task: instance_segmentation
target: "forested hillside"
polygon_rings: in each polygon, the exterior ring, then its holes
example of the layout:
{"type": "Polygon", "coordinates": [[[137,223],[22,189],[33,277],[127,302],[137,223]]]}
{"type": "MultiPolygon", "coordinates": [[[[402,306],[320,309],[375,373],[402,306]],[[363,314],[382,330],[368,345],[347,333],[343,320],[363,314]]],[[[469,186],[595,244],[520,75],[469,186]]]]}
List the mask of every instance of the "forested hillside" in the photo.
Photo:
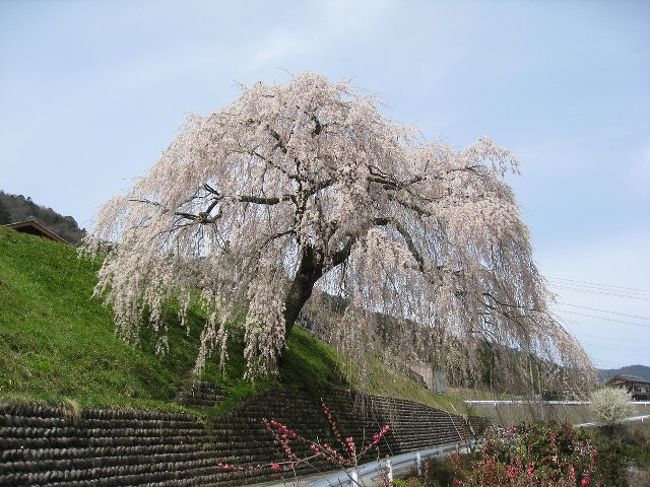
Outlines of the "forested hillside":
{"type": "Polygon", "coordinates": [[[629,365],[631,366],[626,366],[616,369],[598,369],[598,375],[600,380],[604,381],[616,375],[632,375],[640,377],[650,381],[650,367],[642,365],[629,365]]]}
{"type": "Polygon", "coordinates": [[[22,221],[32,217],[71,243],[76,244],[84,237],[86,233],[85,229],[80,229],[75,219],[71,216],[63,216],[51,208],[42,206],[32,201],[30,197],[10,194],[0,191],[0,225],[22,221]]]}

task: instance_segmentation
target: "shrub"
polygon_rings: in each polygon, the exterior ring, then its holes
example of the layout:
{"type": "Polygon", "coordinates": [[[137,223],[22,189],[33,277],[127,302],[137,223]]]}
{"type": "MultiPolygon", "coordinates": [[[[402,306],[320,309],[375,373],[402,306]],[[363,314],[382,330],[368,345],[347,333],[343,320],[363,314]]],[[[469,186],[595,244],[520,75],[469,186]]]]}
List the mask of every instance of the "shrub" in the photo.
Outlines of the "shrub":
{"type": "Polygon", "coordinates": [[[632,415],[633,409],[630,403],[632,397],[624,389],[607,387],[596,391],[592,394],[591,399],[590,409],[596,421],[605,425],[610,426],[621,423],[627,417],[632,415]]]}
{"type": "Polygon", "coordinates": [[[546,487],[604,487],[603,476],[600,466],[599,451],[582,430],[576,430],[569,424],[541,424],[525,425],[508,429],[493,429],[486,434],[484,443],[476,459],[470,461],[469,468],[462,465],[460,457],[457,456],[458,467],[455,486],[460,487],[495,487],[504,485],[526,487],[532,485],[546,487]]]}
{"type": "MultiPolygon", "coordinates": [[[[390,427],[387,423],[368,439],[364,437],[362,443],[357,442],[351,435],[346,437],[340,432],[338,424],[327,403],[321,399],[321,410],[328,423],[333,441],[327,442],[317,438],[313,440],[305,438],[284,424],[274,420],[263,420],[264,427],[272,436],[276,444],[281,450],[284,460],[265,464],[249,465],[238,465],[227,463],[220,463],[216,466],[223,472],[246,472],[263,471],[276,473],[291,472],[296,476],[298,468],[313,466],[312,461],[318,460],[335,466],[346,472],[349,467],[358,467],[360,459],[373,450],[379,455],[379,444],[390,431],[390,427]],[[295,449],[296,445],[301,445],[307,454],[298,453],[295,449]]],[[[384,471],[379,475],[383,486],[388,486],[388,478],[384,471]]],[[[353,480],[352,474],[348,473],[353,484],[361,487],[365,485],[358,480],[353,480]]]]}
{"type": "Polygon", "coordinates": [[[599,468],[602,473],[603,486],[611,487],[628,487],[627,474],[629,460],[625,446],[619,434],[611,435],[596,432],[594,438],[598,445],[598,449],[599,455],[598,460],[599,468]]]}
{"type": "Polygon", "coordinates": [[[504,486],[571,487],[628,487],[627,472],[628,463],[625,452],[625,446],[618,433],[611,438],[599,432],[591,436],[581,429],[576,429],[569,423],[534,424],[525,424],[509,429],[492,428],[485,433],[483,445],[474,454],[464,455],[457,454],[448,459],[439,459],[431,464],[425,464],[422,478],[411,477],[406,480],[393,482],[395,486],[408,487],[500,487],[504,486]]]}
{"type": "MultiPolygon", "coordinates": [[[[448,457],[438,457],[423,461],[422,468],[422,476],[419,478],[414,470],[406,479],[397,479],[392,482],[392,487],[447,487],[455,485],[454,480],[456,473],[456,468],[455,461],[448,457]]],[[[463,461],[466,460],[463,456],[463,461]]]]}

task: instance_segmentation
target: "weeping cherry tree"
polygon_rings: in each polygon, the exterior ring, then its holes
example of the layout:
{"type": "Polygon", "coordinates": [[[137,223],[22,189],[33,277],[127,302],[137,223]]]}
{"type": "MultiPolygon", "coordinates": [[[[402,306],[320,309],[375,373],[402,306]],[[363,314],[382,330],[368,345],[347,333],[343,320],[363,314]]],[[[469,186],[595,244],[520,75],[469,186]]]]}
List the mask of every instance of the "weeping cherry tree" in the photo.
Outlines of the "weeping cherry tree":
{"type": "Polygon", "coordinates": [[[380,349],[399,359],[418,356],[435,361],[438,367],[480,374],[479,349],[488,343],[573,370],[590,370],[589,357],[548,311],[549,294],[532,258],[529,233],[520,216],[514,193],[503,177],[518,170],[514,155],[483,138],[461,151],[438,141],[425,141],[415,129],[386,120],[378,108],[378,102],[343,83],[331,83],[322,75],[307,73],[284,85],[256,84],[243,90],[237,101],[209,116],[192,116],[152,169],[129,190],[106,203],[97,215],[94,234],[87,238],[83,249],[90,254],[100,251],[102,242],[113,242],[101,268],[96,292],[112,306],[120,335],[133,340],[144,325],[159,333],[161,351],[166,347],[166,326],[160,311],[168,300],[178,300],[181,322],[185,321],[188,305],[198,293],[207,315],[196,370],[216,351],[222,363],[227,359],[228,324],[236,312],[245,314],[245,354],[250,378],[273,375],[289,334],[307,302],[329,329],[330,341],[358,360],[380,349]],[[335,296],[345,305],[335,313],[321,296],[335,296]],[[391,317],[390,331],[380,317],[391,317]]]}

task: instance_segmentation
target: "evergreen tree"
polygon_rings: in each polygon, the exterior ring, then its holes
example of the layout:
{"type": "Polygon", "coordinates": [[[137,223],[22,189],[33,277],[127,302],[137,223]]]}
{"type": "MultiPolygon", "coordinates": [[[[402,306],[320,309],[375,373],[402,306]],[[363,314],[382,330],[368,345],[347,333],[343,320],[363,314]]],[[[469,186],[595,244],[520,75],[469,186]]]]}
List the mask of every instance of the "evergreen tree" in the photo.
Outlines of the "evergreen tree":
{"type": "Polygon", "coordinates": [[[11,215],[8,208],[0,201],[0,225],[11,223],[12,221],[11,215]]]}

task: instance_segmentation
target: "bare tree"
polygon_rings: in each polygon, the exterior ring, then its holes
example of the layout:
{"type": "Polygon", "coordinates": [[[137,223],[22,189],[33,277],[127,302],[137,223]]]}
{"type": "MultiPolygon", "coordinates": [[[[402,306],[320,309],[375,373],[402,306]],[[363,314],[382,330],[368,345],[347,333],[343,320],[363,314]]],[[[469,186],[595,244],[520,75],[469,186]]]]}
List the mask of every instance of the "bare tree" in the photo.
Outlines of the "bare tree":
{"type": "Polygon", "coordinates": [[[408,325],[408,334],[393,326],[391,355],[415,354],[425,342],[441,367],[460,367],[471,372],[479,368],[477,348],[487,341],[542,356],[580,371],[589,367],[589,359],[569,334],[553,319],[546,308],[549,295],[533,261],[527,228],[521,221],[513,192],[503,176],[518,167],[513,155],[484,138],[460,152],[438,141],[424,142],[416,130],[389,121],[379,112],[377,100],[351,89],[347,83],[331,83],[321,75],[307,73],[282,86],[258,84],[245,89],[235,103],[206,117],[193,116],[150,172],[131,189],[108,202],[97,215],[95,234],[86,240],[85,251],[96,252],[101,240],[117,240],[100,270],[97,290],[113,307],[118,328],[125,337],[136,337],[146,308],[148,325],[161,333],[163,348],[166,333],[160,316],[162,303],[171,298],[180,300],[182,317],[192,296],[199,289],[208,315],[197,365],[199,369],[216,346],[220,348],[222,361],[226,359],[227,322],[235,310],[245,310],[245,351],[250,377],[273,374],[287,335],[315,289],[343,298],[346,310],[331,321],[331,338],[361,358],[382,329],[375,317],[388,315],[408,325]]]}

